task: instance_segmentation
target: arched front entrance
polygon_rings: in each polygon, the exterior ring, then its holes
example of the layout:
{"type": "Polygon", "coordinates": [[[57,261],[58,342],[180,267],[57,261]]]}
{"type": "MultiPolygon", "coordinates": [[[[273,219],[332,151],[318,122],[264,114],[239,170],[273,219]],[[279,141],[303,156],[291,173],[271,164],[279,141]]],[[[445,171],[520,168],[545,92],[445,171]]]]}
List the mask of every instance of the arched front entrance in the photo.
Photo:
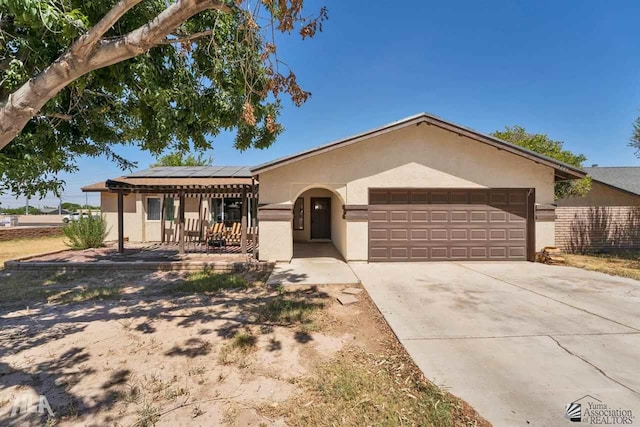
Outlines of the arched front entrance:
{"type": "Polygon", "coordinates": [[[346,222],[343,217],[343,201],[339,194],[331,190],[324,188],[314,187],[302,191],[294,201],[292,226],[293,242],[293,257],[338,257],[345,258],[346,252],[346,222]]]}

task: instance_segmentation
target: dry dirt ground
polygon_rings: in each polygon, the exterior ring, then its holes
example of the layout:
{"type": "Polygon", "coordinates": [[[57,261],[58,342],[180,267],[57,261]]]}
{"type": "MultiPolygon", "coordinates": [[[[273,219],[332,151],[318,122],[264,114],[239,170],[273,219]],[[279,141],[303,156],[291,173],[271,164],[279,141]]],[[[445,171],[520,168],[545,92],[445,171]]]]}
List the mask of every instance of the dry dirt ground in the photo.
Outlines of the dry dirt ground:
{"type": "Polygon", "coordinates": [[[342,288],[284,290],[264,287],[265,273],[247,273],[241,276],[200,273],[111,274],[0,272],[0,425],[121,426],[304,425],[488,425],[468,405],[426,382],[399,345],[363,290],[356,305],[342,306],[335,300],[342,288]],[[12,412],[29,397],[37,409],[40,395],[45,396],[53,412],[52,416],[42,404],[43,413],[12,412]]]}

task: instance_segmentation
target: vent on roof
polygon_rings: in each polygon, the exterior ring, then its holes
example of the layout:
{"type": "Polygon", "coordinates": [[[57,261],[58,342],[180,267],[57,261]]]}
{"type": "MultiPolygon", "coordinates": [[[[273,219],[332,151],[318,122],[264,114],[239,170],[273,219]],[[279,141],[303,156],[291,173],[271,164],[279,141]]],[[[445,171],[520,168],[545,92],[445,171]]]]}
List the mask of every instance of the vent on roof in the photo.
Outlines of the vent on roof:
{"type": "Polygon", "coordinates": [[[598,167],[598,164],[592,164],[591,168],[592,167],[598,167]]]}

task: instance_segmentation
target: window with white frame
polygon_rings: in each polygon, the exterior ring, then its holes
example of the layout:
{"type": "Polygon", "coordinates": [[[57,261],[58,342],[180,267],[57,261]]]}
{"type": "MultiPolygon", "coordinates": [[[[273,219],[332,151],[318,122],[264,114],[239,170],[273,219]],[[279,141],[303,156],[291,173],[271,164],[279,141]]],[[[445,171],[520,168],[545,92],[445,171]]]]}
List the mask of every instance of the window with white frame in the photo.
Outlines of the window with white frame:
{"type": "Polygon", "coordinates": [[[149,197],[145,200],[147,200],[146,213],[146,221],[161,221],[161,199],[158,197],[149,197]]]}

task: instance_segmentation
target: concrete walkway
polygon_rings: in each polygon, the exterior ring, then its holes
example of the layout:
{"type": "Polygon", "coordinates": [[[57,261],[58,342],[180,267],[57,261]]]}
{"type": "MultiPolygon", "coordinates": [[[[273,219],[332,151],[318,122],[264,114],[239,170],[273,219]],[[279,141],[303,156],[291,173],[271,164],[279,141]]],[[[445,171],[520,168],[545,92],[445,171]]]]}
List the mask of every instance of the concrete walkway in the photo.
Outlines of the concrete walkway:
{"type": "Polygon", "coordinates": [[[634,418],[632,425],[640,425],[640,282],[579,269],[522,262],[479,263],[430,263],[358,264],[352,267],[404,346],[428,378],[465,400],[496,426],[567,426],[572,424],[565,416],[565,405],[589,395],[580,401],[583,410],[599,399],[611,409],[632,410],[634,418]]]}
{"type": "Polygon", "coordinates": [[[267,282],[268,285],[276,286],[280,285],[284,286],[301,285],[309,286],[314,285],[343,285],[360,284],[359,280],[350,267],[343,259],[332,243],[324,242],[320,243],[295,243],[294,248],[294,256],[290,263],[277,263],[267,282]]]}

